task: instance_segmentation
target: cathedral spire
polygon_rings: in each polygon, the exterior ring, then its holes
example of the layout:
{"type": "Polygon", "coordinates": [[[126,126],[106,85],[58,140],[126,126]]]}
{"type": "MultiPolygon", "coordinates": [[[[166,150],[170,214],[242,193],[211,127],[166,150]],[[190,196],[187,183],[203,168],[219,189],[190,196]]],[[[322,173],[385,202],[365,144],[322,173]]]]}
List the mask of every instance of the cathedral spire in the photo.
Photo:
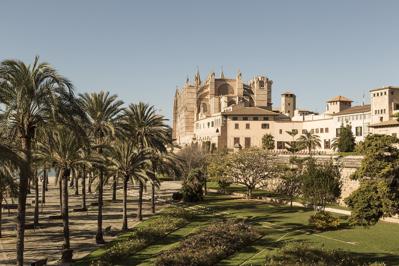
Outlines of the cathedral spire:
{"type": "Polygon", "coordinates": [[[240,79],[241,81],[242,75],[240,69],[238,69],[237,74],[237,79],[240,79]]]}
{"type": "Polygon", "coordinates": [[[198,87],[201,83],[201,80],[198,65],[197,67],[197,71],[194,78],[195,82],[195,83],[198,87]]]}
{"type": "Polygon", "coordinates": [[[224,77],[223,66],[221,66],[221,67],[221,74],[220,78],[222,79],[226,78],[224,77]]]}

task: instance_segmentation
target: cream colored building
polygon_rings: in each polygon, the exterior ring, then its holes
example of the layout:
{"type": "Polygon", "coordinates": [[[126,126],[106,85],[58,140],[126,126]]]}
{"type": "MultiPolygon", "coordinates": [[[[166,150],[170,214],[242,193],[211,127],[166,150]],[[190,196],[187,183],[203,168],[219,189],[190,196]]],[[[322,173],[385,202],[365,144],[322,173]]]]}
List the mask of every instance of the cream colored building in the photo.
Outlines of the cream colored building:
{"type": "Polygon", "coordinates": [[[191,84],[188,80],[182,89],[176,90],[173,111],[173,136],[178,144],[185,145],[192,143],[197,143],[212,150],[223,149],[245,148],[262,145],[262,137],[266,134],[271,134],[274,138],[276,150],[285,150],[287,142],[295,141],[302,133],[311,132],[318,135],[321,141],[321,147],[317,150],[325,152],[332,152],[331,143],[338,136],[341,125],[350,124],[356,141],[362,141],[368,133],[396,135],[399,131],[399,124],[393,115],[399,111],[399,87],[387,87],[370,90],[371,105],[352,106],[352,101],[344,96],[336,96],[327,101],[325,113],[319,114],[306,110],[298,109],[296,105],[296,95],[289,90],[281,95],[281,104],[279,110],[273,110],[271,99],[273,82],[265,76],[256,76],[247,83],[243,83],[240,71],[234,79],[225,78],[223,72],[218,79],[214,73],[209,74],[206,80],[202,82],[198,71],[191,84]],[[296,135],[292,136],[286,132],[297,131],[296,135]]]}

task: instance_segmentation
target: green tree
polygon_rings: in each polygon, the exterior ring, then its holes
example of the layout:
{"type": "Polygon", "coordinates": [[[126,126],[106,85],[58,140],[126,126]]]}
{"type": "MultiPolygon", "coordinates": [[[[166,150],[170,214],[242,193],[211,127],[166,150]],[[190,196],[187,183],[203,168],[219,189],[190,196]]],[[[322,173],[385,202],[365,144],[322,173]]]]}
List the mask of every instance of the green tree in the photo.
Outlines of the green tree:
{"type": "Polygon", "coordinates": [[[301,143],[308,151],[310,155],[312,151],[318,147],[321,147],[321,143],[320,138],[319,136],[310,132],[306,132],[298,138],[299,143],[301,143]]]}
{"type": "Polygon", "coordinates": [[[358,190],[354,191],[347,200],[347,204],[352,208],[352,214],[351,219],[352,223],[368,225],[375,224],[383,216],[395,214],[399,212],[399,208],[397,204],[399,200],[398,192],[399,188],[399,150],[396,146],[398,139],[388,135],[383,135],[373,134],[366,137],[360,148],[364,156],[361,165],[353,175],[354,179],[360,180],[361,184],[358,190]]]}
{"type": "Polygon", "coordinates": [[[247,197],[252,199],[252,193],[255,188],[261,188],[266,187],[271,179],[277,178],[280,173],[275,161],[275,156],[271,155],[266,151],[261,149],[252,148],[250,149],[245,149],[238,152],[234,153],[229,156],[229,160],[226,171],[228,172],[232,179],[234,183],[244,185],[247,189],[247,197]]]}
{"type": "Polygon", "coordinates": [[[347,198],[346,197],[345,202],[351,209],[351,215],[350,219],[351,223],[367,226],[376,224],[381,217],[392,215],[396,213],[399,207],[398,194],[392,192],[388,184],[383,180],[364,180],[360,182],[360,187],[347,198]]]}
{"type": "Polygon", "coordinates": [[[352,128],[350,124],[347,124],[345,127],[342,123],[341,126],[339,130],[339,136],[335,139],[334,140],[332,144],[332,147],[340,152],[353,152],[355,148],[356,144],[355,142],[355,138],[352,132],[352,128]]]}
{"type": "Polygon", "coordinates": [[[281,181],[276,190],[281,194],[288,196],[290,201],[290,205],[292,208],[294,198],[301,194],[302,184],[302,175],[304,170],[303,165],[308,158],[304,158],[304,159],[292,156],[290,159],[290,167],[285,168],[283,173],[281,176],[281,181]]]}
{"type": "Polygon", "coordinates": [[[306,202],[310,204],[314,207],[315,211],[324,210],[326,205],[326,204],[334,202],[340,196],[341,192],[341,187],[340,174],[338,166],[334,165],[332,161],[326,162],[328,163],[317,164],[315,159],[309,159],[306,163],[305,169],[302,178],[302,194],[306,202]]]}
{"type": "Polygon", "coordinates": [[[227,169],[228,169],[228,162],[229,164],[228,154],[220,153],[216,153],[218,154],[213,154],[208,157],[207,170],[208,175],[210,179],[211,180],[217,182],[219,188],[219,192],[222,193],[226,193],[227,186],[228,188],[232,182],[231,178],[229,177],[227,169]]]}
{"type": "Polygon", "coordinates": [[[6,60],[1,62],[0,67],[0,103],[5,107],[4,111],[1,111],[2,116],[1,127],[6,127],[11,137],[18,141],[23,155],[23,160],[27,163],[28,167],[20,177],[18,199],[17,230],[17,239],[16,243],[17,259],[17,265],[22,266],[24,254],[25,219],[26,211],[26,199],[28,186],[28,182],[32,177],[32,141],[35,135],[35,129],[44,126],[50,117],[57,117],[58,121],[63,121],[65,117],[79,111],[78,107],[75,103],[72,83],[67,79],[60,75],[52,66],[47,63],[39,63],[39,59],[37,56],[32,65],[26,65],[24,62],[16,60],[6,60]]]}
{"type": "MultiPolygon", "coordinates": [[[[88,132],[88,135],[93,138],[92,148],[102,155],[104,146],[108,144],[115,138],[118,131],[118,127],[121,117],[122,106],[123,102],[117,99],[117,95],[111,95],[107,92],[102,91],[98,93],[89,93],[81,94],[79,101],[88,118],[88,122],[85,126],[88,132]]],[[[104,242],[102,225],[103,195],[103,190],[105,170],[103,167],[99,167],[98,194],[98,210],[97,223],[96,244],[103,244],[104,242]]]]}
{"type": "Polygon", "coordinates": [[[268,150],[274,150],[275,148],[275,143],[273,135],[269,134],[265,134],[264,136],[263,134],[262,141],[262,148],[268,150]]]}
{"type": "Polygon", "coordinates": [[[205,168],[207,164],[207,159],[209,154],[202,149],[199,148],[197,144],[192,144],[185,147],[184,147],[177,152],[178,157],[184,162],[182,176],[183,174],[183,178],[187,176],[188,176],[192,169],[200,168],[198,169],[205,169],[205,168]]]}

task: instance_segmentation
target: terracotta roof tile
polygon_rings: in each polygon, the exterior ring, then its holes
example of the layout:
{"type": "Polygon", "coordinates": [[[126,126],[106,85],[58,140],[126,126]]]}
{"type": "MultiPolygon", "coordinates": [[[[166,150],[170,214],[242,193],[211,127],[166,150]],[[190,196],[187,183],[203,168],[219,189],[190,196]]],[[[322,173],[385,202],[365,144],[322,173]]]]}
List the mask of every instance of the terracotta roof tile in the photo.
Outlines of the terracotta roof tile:
{"type": "Polygon", "coordinates": [[[278,113],[268,110],[264,108],[258,107],[236,107],[238,108],[234,108],[230,111],[226,111],[221,114],[225,115],[279,115],[278,113]]]}
{"type": "Polygon", "coordinates": [[[361,113],[370,112],[371,110],[371,105],[362,105],[360,106],[354,106],[345,110],[342,111],[334,114],[335,116],[342,115],[353,114],[357,113],[361,113]]]}
{"type": "Polygon", "coordinates": [[[389,121],[378,122],[380,123],[371,124],[369,127],[388,127],[399,126],[399,122],[396,120],[387,120],[389,121]]]}
{"type": "Polygon", "coordinates": [[[326,102],[330,102],[340,101],[344,102],[351,102],[353,101],[348,98],[344,96],[339,96],[341,95],[334,97],[326,102]]]}

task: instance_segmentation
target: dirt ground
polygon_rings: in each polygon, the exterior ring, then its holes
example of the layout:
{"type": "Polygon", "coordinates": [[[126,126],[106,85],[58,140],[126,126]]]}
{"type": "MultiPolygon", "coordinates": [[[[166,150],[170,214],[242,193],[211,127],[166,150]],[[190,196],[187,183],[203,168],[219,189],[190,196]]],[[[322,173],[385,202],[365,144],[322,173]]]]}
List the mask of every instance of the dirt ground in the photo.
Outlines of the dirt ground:
{"type": "MultiPolygon", "coordinates": [[[[54,180],[50,178],[49,189],[46,193],[46,203],[40,206],[39,226],[34,229],[27,229],[25,232],[25,262],[27,266],[34,261],[41,259],[48,258],[48,265],[56,265],[59,259],[63,241],[62,223],[62,219],[50,219],[49,216],[59,215],[60,213],[58,188],[55,184],[54,180]]],[[[97,201],[94,193],[87,193],[87,201],[88,211],[84,212],[75,212],[72,210],[81,207],[81,195],[74,195],[74,189],[70,189],[69,206],[71,243],[71,247],[74,251],[73,258],[80,258],[86,255],[97,246],[95,243],[95,238],[97,223],[97,207],[93,204],[97,201]]],[[[112,202],[112,192],[110,186],[106,184],[104,191],[103,228],[109,228],[104,234],[105,241],[109,241],[113,239],[113,233],[117,233],[121,229],[122,223],[122,188],[118,186],[117,201],[112,202]]],[[[3,236],[0,240],[0,265],[15,265],[16,251],[16,210],[7,211],[3,209],[3,219],[2,224],[3,236]]],[[[158,211],[167,204],[165,200],[170,198],[171,194],[180,188],[180,182],[176,181],[162,182],[160,189],[156,191],[157,203],[157,209],[158,211]]],[[[128,191],[128,203],[129,227],[133,227],[136,223],[137,197],[137,187],[131,186],[128,191]]],[[[26,223],[29,225],[33,223],[34,200],[33,189],[31,194],[28,195],[27,204],[28,202],[26,223]]],[[[144,218],[151,216],[150,201],[150,197],[151,189],[148,185],[148,191],[144,193],[144,201],[143,212],[144,218]]]]}

